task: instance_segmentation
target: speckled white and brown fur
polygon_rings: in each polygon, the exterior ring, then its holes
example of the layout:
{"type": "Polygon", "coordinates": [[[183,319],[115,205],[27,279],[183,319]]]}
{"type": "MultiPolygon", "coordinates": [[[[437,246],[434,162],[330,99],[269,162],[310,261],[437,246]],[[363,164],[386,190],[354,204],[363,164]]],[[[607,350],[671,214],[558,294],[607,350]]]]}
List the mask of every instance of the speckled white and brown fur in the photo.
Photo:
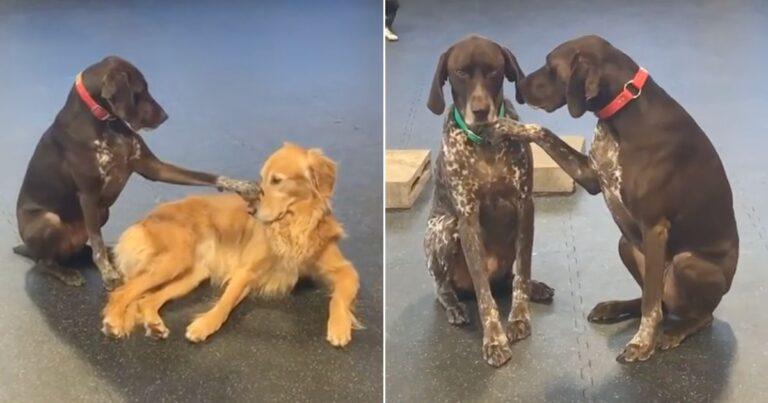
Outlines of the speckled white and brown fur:
{"type": "MultiPolygon", "coordinates": [[[[543,300],[551,299],[553,290],[541,283],[525,280],[520,276],[513,282],[513,266],[516,274],[522,264],[530,265],[530,255],[524,263],[516,262],[519,251],[517,227],[521,218],[519,211],[529,208],[532,216],[532,159],[530,145],[509,139],[479,144],[471,142],[448,114],[444,125],[442,144],[435,163],[435,189],[432,211],[428,220],[424,243],[428,269],[436,284],[438,301],[445,307],[449,323],[460,325],[468,322],[464,306],[459,302],[457,293],[476,293],[478,304],[487,306],[487,315],[480,315],[484,331],[484,345],[518,340],[530,334],[530,316],[528,304],[534,286],[534,299],[543,300]],[[461,243],[459,225],[460,218],[479,215],[481,233],[479,237],[484,247],[484,272],[492,286],[512,289],[512,309],[508,318],[513,330],[507,329],[506,336],[500,327],[498,310],[490,295],[482,295],[483,291],[475,290],[461,243]]],[[[506,115],[514,120],[518,117],[511,103],[505,100],[506,115]]],[[[532,226],[525,242],[532,242],[532,226]]]]}

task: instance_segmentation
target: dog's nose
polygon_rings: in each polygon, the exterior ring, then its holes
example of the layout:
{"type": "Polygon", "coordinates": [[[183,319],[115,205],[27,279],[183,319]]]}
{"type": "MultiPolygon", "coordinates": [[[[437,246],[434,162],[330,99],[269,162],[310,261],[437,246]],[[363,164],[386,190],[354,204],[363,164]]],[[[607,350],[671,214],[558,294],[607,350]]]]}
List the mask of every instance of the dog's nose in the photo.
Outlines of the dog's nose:
{"type": "Polygon", "coordinates": [[[159,123],[161,124],[167,120],[169,116],[168,117],[167,113],[163,110],[160,111],[160,116],[159,123]]]}

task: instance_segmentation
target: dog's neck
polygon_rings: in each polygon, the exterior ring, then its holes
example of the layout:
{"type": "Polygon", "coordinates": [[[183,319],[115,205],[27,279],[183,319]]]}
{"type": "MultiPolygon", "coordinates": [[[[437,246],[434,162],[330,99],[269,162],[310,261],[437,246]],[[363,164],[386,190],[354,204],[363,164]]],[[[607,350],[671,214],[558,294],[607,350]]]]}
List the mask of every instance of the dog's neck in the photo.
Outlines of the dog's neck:
{"type": "Polygon", "coordinates": [[[299,260],[307,259],[314,253],[314,249],[320,246],[313,244],[318,229],[327,219],[331,215],[331,211],[326,202],[315,199],[309,199],[295,203],[291,208],[291,212],[282,219],[266,225],[269,240],[274,251],[283,256],[299,260]]]}

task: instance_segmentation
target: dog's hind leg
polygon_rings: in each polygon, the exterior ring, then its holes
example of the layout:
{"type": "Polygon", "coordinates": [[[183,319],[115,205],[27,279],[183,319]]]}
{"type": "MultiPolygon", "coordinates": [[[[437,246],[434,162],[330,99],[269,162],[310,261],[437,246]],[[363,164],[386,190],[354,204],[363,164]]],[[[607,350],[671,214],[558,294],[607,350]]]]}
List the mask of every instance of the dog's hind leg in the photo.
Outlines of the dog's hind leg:
{"type": "Polygon", "coordinates": [[[209,278],[209,274],[207,270],[196,266],[192,271],[164,285],[156,291],[148,293],[138,301],[138,309],[145,328],[145,335],[157,339],[164,339],[168,337],[169,331],[158,312],[166,302],[184,296],[199,286],[201,282],[209,278]]]}
{"type": "Polygon", "coordinates": [[[126,336],[132,330],[126,327],[125,313],[128,306],[148,291],[169,282],[192,266],[192,258],[191,253],[177,254],[166,252],[147,262],[147,270],[139,270],[139,274],[109,294],[109,301],[103,312],[103,323],[102,332],[110,336],[120,338],[126,336]]]}
{"type": "Polygon", "coordinates": [[[440,215],[429,218],[424,241],[424,247],[427,260],[427,267],[436,284],[437,299],[445,310],[448,322],[454,325],[461,325],[469,323],[465,305],[460,302],[451,281],[449,262],[457,255],[459,246],[458,237],[457,220],[453,217],[446,215],[440,215]]]}
{"type": "MultiPolygon", "coordinates": [[[[588,321],[595,323],[613,323],[639,317],[641,316],[641,299],[637,298],[630,300],[613,300],[600,302],[592,309],[588,315],[588,321]]],[[[631,244],[626,238],[622,236],[619,241],[618,247],[620,258],[638,284],[642,287],[642,273],[644,272],[645,258],[642,252],[631,244]]]]}

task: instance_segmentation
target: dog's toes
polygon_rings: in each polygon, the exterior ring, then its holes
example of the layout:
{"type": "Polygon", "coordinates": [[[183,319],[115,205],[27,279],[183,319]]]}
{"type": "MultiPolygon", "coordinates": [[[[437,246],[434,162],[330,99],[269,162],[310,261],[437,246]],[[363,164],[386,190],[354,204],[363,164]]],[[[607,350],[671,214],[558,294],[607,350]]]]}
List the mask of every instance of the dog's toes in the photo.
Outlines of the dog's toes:
{"type": "Polygon", "coordinates": [[[512,355],[512,351],[505,337],[486,342],[483,345],[483,357],[488,364],[494,367],[500,367],[510,360],[512,355]]]}
{"type": "Polygon", "coordinates": [[[685,337],[677,335],[673,335],[663,334],[659,341],[659,348],[662,350],[667,350],[672,349],[679,346],[685,337]]]}
{"type": "Polygon", "coordinates": [[[147,323],[144,324],[145,330],[145,336],[153,338],[159,340],[164,340],[169,336],[170,332],[169,330],[162,321],[157,321],[159,322],[147,323]]]}
{"type": "Polygon", "coordinates": [[[548,303],[552,301],[554,296],[555,291],[553,288],[542,282],[535,281],[531,280],[531,293],[530,298],[532,302],[543,303],[548,303]]]}
{"type": "Polygon", "coordinates": [[[326,340],[332,345],[336,347],[343,347],[347,345],[351,340],[351,328],[345,331],[334,332],[329,328],[326,340]]]}
{"type": "Polygon", "coordinates": [[[506,326],[506,334],[510,344],[526,338],[531,335],[531,326],[529,320],[522,319],[518,319],[509,321],[506,326]]]}
{"type": "Polygon", "coordinates": [[[632,343],[628,343],[620,355],[615,359],[621,363],[627,363],[639,361],[645,361],[649,359],[654,352],[656,346],[647,345],[643,345],[632,343]]]}
{"type": "Polygon", "coordinates": [[[352,333],[352,315],[347,312],[343,312],[339,313],[337,312],[330,315],[327,326],[327,341],[334,346],[338,347],[342,347],[346,345],[350,342],[352,333]]]}
{"type": "Polygon", "coordinates": [[[622,301],[605,301],[597,304],[595,306],[589,313],[587,318],[589,322],[596,323],[613,323],[619,321],[628,315],[621,307],[622,301]]]}
{"type": "Polygon", "coordinates": [[[197,343],[205,341],[209,336],[215,332],[218,328],[212,328],[205,318],[205,316],[201,316],[193,321],[186,329],[186,339],[193,343],[197,343]]]}
{"type": "Polygon", "coordinates": [[[464,306],[461,304],[446,308],[445,310],[448,322],[453,325],[459,326],[464,325],[469,323],[469,319],[464,306]]]}
{"type": "Polygon", "coordinates": [[[101,329],[102,333],[109,337],[117,339],[121,339],[126,337],[128,333],[120,321],[114,318],[110,317],[105,317],[102,323],[102,327],[101,329]]]}

